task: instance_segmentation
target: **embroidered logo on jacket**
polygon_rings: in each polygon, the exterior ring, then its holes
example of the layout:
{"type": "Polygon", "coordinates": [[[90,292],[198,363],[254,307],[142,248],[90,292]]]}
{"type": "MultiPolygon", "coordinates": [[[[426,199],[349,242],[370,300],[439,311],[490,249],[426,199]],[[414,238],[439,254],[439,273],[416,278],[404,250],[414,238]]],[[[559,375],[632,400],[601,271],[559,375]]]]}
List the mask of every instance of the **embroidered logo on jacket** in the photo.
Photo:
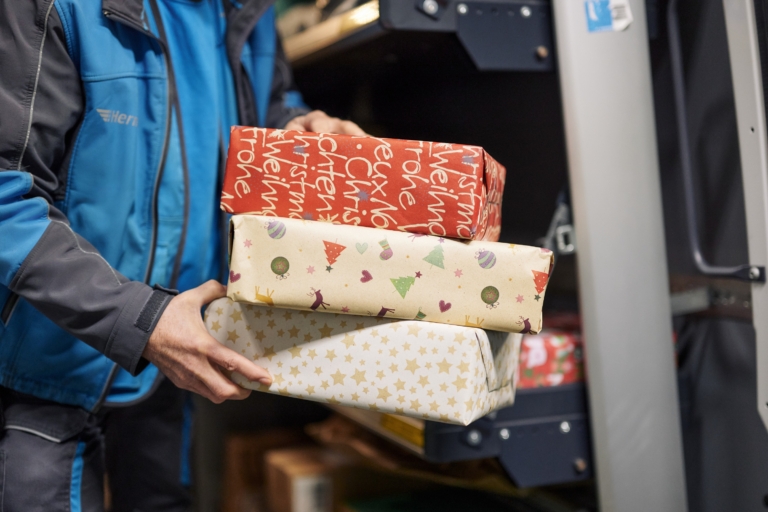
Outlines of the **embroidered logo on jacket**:
{"type": "Polygon", "coordinates": [[[115,123],[123,125],[136,126],[138,125],[138,118],[135,116],[122,113],[118,110],[100,109],[96,109],[105,123],[115,123]]]}

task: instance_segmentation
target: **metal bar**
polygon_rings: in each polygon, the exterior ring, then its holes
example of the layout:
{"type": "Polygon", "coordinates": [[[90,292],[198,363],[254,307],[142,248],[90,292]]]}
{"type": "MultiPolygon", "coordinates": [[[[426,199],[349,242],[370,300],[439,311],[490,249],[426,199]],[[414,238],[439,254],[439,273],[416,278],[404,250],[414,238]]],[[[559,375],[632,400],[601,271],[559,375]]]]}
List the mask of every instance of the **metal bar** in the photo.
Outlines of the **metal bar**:
{"type": "Polygon", "coordinates": [[[687,220],[687,228],[692,257],[695,265],[699,272],[708,276],[729,278],[765,282],[765,268],[746,264],[731,266],[722,266],[709,264],[702,252],[700,244],[698,220],[694,189],[694,172],[691,154],[686,101],[683,57],[677,10],[678,6],[678,0],[670,0],[667,9],[667,22],[673,87],[674,91],[679,150],[684,189],[684,202],[687,220]]]}
{"type": "MultiPolygon", "coordinates": [[[[751,0],[723,0],[736,108],[749,249],[750,264],[764,266],[768,261],[768,163],[766,144],[766,124],[760,56],[754,6],[751,0]]],[[[758,410],[764,423],[768,428],[768,313],[768,289],[764,283],[752,283],[752,302],[753,322],[756,333],[757,362],[758,410]]]]}
{"type": "Polygon", "coordinates": [[[578,270],[588,375],[591,424],[600,502],[602,511],[686,511],[685,482],[669,297],[645,9],[643,0],[628,1],[634,19],[624,31],[589,32],[587,9],[603,2],[553,0],[554,16],[576,238],[579,249],[578,270]]]}
{"type": "Polygon", "coordinates": [[[367,31],[365,39],[378,35],[384,31],[379,25],[379,4],[378,0],[372,0],[341,15],[332,17],[302,32],[287,38],[283,41],[285,52],[288,59],[292,63],[321,51],[348,38],[361,31],[367,31]]]}

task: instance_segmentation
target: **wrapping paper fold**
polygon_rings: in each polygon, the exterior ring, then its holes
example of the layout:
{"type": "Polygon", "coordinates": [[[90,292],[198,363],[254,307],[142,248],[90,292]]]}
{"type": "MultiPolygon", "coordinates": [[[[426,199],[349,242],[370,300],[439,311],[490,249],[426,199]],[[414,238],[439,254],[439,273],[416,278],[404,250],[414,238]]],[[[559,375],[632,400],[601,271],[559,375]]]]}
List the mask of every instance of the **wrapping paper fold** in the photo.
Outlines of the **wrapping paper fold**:
{"type": "Polygon", "coordinates": [[[237,374],[232,375],[233,381],[247,388],[322,402],[464,425],[496,409],[513,403],[520,341],[523,335],[484,331],[477,328],[432,324],[415,321],[394,321],[371,317],[361,317],[271,308],[237,303],[225,298],[214,301],[205,312],[205,325],[214,338],[270,371],[274,382],[268,388],[237,374]]]}
{"type": "Polygon", "coordinates": [[[463,145],[314,133],[258,128],[232,127],[221,202],[221,209],[234,214],[246,213],[349,224],[466,239],[499,240],[501,220],[501,204],[506,170],[480,147],[463,145]]]}
{"type": "Polygon", "coordinates": [[[569,384],[584,380],[583,354],[580,334],[575,332],[555,331],[547,330],[535,335],[524,336],[521,347],[518,388],[548,387],[569,384]]]}
{"type": "Polygon", "coordinates": [[[552,253],[546,249],[480,241],[464,242],[429,236],[359,227],[298,220],[239,215],[231,219],[229,297],[234,300],[296,309],[417,320],[511,332],[537,333],[540,329],[543,300],[552,262],[552,253]]]}

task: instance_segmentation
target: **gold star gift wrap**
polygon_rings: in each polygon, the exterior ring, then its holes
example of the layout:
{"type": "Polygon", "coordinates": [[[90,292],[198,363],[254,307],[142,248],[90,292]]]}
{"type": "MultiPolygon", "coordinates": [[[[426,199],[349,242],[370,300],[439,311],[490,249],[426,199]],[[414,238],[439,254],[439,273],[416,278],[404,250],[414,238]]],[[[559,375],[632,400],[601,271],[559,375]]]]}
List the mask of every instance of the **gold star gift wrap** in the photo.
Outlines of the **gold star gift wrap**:
{"type": "Polygon", "coordinates": [[[552,253],[545,249],[511,244],[477,241],[468,242],[403,232],[302,220],[246,215],[232,217],[230,233],[230,268],[228,296],[237,301],[303,310],[417,320],[510,332],[537,333],[541,327],[542,307],[552,261],[552,253]]]}
{"type": "Polygon", "coordinates": [[[468,327],[281,309],[238,303],[225,298],[212,302],[205,312],[205,325],[214,338],[268,370],[274,382],[268,387],[249,381],[239,374],[232,374],[233,381],[246,388],[321,402],[464,425],[496,409],[513,404],[521,335],[489,331],[468,327]]]}

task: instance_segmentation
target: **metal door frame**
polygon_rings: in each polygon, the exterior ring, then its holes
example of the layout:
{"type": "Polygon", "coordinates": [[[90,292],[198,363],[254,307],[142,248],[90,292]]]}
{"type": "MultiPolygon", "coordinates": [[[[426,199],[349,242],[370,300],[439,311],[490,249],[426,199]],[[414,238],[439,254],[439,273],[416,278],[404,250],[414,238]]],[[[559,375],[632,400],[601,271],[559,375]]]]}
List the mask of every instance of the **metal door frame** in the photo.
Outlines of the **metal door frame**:
{"type": "MultiPolygon", "coordinates": [[[[738,135],[744,193],[750,264],[765,267],[768,263],[768,163],[768,151],[766,147],[766,115],[761,63],[754,4],[752,0],[723,0],[737,118],[738,135]]],[[[757,374],[757,408],[763,422],[768,428],[768,313],[768,286],[764,283],[752,283],[751,293],[753,323],[756,334],[757,374]]]]}

